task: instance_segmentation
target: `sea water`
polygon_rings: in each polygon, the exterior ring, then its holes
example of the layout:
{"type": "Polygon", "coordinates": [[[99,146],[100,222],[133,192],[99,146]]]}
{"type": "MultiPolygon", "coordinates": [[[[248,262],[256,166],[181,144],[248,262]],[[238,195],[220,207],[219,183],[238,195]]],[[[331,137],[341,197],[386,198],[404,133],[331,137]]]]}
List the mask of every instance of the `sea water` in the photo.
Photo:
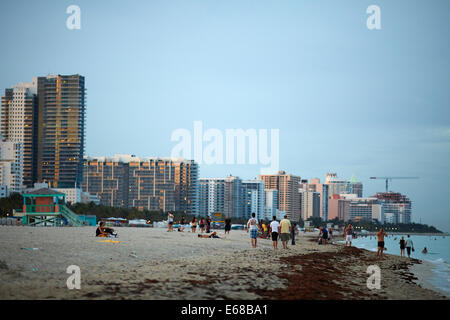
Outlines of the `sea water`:
{"type": "MultiPolygon", "coordinates": [[[[441,236],[411,235],[410,238],[413,242],[415,252],[411,252],[411,257],[414,258],[431,262],[434,267],[432,271],[432,278],[429,280],[432,285],[440,289],[450,296],[450,236],[441,236]],[[425,246],[429,252],[425,254],[421,252],[425,246]]],[[[399,242],[402,236],[407,240],[407,234],[403,235],[390,235],[385,238],[385,253],[400,255],[400,247],[399,242]]],[[[356,247],[365,249],[376,252],[377,250],[377,236],[368,236],[366,237],[358,237],[357,239],[353,239],[352,245],[356,247]]],[[[405,256],[407,256],[406,248],[405,250],[405,256]]]]}

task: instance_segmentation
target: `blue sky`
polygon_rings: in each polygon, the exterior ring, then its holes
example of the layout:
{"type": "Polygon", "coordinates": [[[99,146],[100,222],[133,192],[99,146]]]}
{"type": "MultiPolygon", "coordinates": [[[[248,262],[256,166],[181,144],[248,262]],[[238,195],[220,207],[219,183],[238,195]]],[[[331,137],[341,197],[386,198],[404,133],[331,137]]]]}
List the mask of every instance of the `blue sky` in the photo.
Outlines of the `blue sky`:
{"type": "MultiPolygon", "coordinates": [[[[384,190],[384,180],[369,180],[369,176],[420,176],[419,180],[393,180],[391,189],[408,195],[413,200],[413,218],[450,232],[450,211],[448,204],[450,173],[450,38],[449,1],[312,0],[280,1],[250,0],[118,1],[15,1],[0,1],[0,34],[2,41],[0,65],[0,91],[38,75],[79,73],[86,77],[87,94],[87,155],[112,155],[116,153],[130,153],[142,156],[169,156],[175,143],[169,140],[174,129],[185,128],[192,132],[194,120],[202,120],[205,128],[280,129],[280,168],[304,178],[325,178],[326,172],[337,172],[339,176],[350,178],[353,174],[364,183],[364,196],[384,190]],[[73,3],[81,8],[81,30],[66,29],[66,8],[73,3]],[[366,8],[373,3],[381,8],[381,30],[368,30],[366,8]]],[[[201,177],[236,175],[246,178],[257,177],[259,165],[201,165],[201,177]]]]}

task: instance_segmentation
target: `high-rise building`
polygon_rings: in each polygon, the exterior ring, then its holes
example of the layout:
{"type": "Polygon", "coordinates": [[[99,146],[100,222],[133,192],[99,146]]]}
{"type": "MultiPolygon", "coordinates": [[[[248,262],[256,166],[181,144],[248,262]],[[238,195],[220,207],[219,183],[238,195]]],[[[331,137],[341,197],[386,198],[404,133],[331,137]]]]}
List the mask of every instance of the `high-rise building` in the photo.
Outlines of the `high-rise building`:
{"type": "Polygon", "coordinates": [[[376,197],[364,198],[360,198],[355,194],[343,194],[339,195],[335,194],[329,198],[329,219],[331,220],[335,218],[346,222],[350,220],[352,221],[369,220],[377,220],[383,224],[384,219],[384,212],[380,201],[376,197]]]}
{"type": "Polygon", "coordinates": [[[274,189],[278,190],[278,210],[285,211],[289,219],[293,221],[298,221],[300,217],[300,196],[298,191],[300,182],[300,177],[295,175],[287,174],[283,171],[281,171],[277,174],[271,175],[260,175],[259,179],[263,181],[266,189],[274,189]]]}
{"type": "Polygon", "coordinates": [[[301,197],[301,216],[303,220],[306,220],[311,217],[318,218],[320,217],[320,193],[318,192],[305,190],[300,188],[299,193],[301,197]]]}
{"type": "Polygon", "coordinates": [[[0,138],[0,185],[5,186],[4,188],[6,191],[6,195],[8,195],[12,192],[22,192],[23,180],[23,146],[22,142],[17,142],[2,140],[0,138]]]}
{"type": "Polygon", "coordinates": [[[234,218],[238,218],[245,217],[245,212],[243,192],[242,181],[239,177],[233,176],[229,176],[224,179],[224,215],[230,217],[234,218]]]}
{"type": "Polygon", "coordinates": [[[84,164],[82,190],[98,196],[101,204],[118,207],[145,209],[152,211],[178,211],[194,215],[198,215],[198,166],[194,161],[190,160],[163,158],[142,158],[129,155],[116,155],[112,158],[103,157],[93,158],[86,157],[84,164]]]}
{"type": "Polygon", "coordinates": [[[214,213],[224,213],[225,189],[225,178],[199,178],[199,216],[205,217],[210,216],[214,213]]]}
{"type": "Polygon", "coordinates": [[[400,193],[390,192],[383,192],[377,193],[372,197],[379,199],[382,205],[383,209],[383,213],[385,218],[385,222],[390,223],[402,223],[407,224],[411,223],[412,209],[411,201],[407,196],[400,193]]]}
{"type": "Polygon", "coordinates": [[[314,191],[319,193],[320,195],[320,217],[321,217],[323,221],[328,221],[328,205],[329,189],[329,185],[320,183],[320,179],[317,178],[311,179],[308,185],[309,186],[308,188],[312,190],[312,186],[314,191]]]}
{"type": "Polygon", "coordinates": [[[1,133],[4,139],[13,142],[20,142],[23,146],[23,185],[31,188],[36,180],[37,160],[37,104],[37,78],[34,78],[32,82],[28,83],[21,83],[11,88],[5,89],[5,93],[2,97],[1,107],[1,133]]]}
{"type": "Polygon", "coordinates": [[[59,188],[68,188],[75,187],[81,183],[85,142],[85,120],[86,110],[85,99],[86,93],[84,76],[79,75],[51,75],[44,77],[37,77],[38,115],[37,135],[37,181],[48,182],[50,187],[59,188]]]}
{"type": "Polygon", "coordinates": [[[363,193],[363,186],[361,182],[358,182],[354,176],[348,181],[344,179],[337,177],[337,173],[327,173],[325,184],[329,186],[328,194],[331,196],[334,194],[357,194],[358,197],[362,197],[363,193]]]}
{"type": "Polygon", "coordinates": [[[257,220],[261,220],[265,218],[265,199],[264,182],[261,180],[243,180],[242,182],[244,202],[245,218],[251,218],[251,214],[254,213],[257,220]]]}
{"type": "Polygon", "coordinates": [[[276,189],[265,189],[265,219],[272,222],[273,216],[277,216],[278,208],[278,190],[276,189]]]}

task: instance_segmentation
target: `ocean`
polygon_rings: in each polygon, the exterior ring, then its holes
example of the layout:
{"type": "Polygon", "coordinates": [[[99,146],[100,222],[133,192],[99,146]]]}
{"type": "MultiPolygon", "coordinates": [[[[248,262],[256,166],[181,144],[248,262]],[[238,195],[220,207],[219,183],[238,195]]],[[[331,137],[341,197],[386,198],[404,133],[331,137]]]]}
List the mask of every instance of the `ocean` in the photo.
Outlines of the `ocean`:
{"type": "MultiPolygon", "coordinates": [[[[434,267],[432,271],[433,275],[430,280],[431,284],[445,292],[450,296],[450,236],[441,236],[411,235],[415,251],[411,253],[411,257],[414,258],[431,262],[434,267]],[[428,250],[428,254],[421,253],[425,246],[428,250]]],[[[385,253],[400,255],[400,247],[399,242],[402,236],[407,240],[407,234],[403,235],[390,235],[385,238],[385,246],[387,249],[385,253]]],[[[353,246],[376,252],[377,250],[377,240],[376,236],[360,237],[352,241],[353,246]]],[[[404,254],[407,256],[406,249],[404,254]]]]}

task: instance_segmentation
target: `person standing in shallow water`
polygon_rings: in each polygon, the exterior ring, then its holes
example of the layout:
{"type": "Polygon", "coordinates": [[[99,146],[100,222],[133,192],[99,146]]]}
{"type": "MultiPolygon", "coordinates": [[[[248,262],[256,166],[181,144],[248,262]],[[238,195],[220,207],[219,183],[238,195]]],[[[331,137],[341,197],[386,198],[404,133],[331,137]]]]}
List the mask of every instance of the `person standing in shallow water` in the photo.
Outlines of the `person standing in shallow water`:
{"type": "Polygon", "coordinates": [[[410,235],[407,235],[406,246],[406,247],[408,258],[410,258],[411,252],[411,250],[415,250],[414,249],[413,241],[410,239],[410,235]]]}
{"type": "Polygon", "coordinates": [[[405,254],[406,241],[405,241],[403,236],[402,235],[400,242],[399,240],[401,255],[402,257],[406,255],[405,254]]]}

